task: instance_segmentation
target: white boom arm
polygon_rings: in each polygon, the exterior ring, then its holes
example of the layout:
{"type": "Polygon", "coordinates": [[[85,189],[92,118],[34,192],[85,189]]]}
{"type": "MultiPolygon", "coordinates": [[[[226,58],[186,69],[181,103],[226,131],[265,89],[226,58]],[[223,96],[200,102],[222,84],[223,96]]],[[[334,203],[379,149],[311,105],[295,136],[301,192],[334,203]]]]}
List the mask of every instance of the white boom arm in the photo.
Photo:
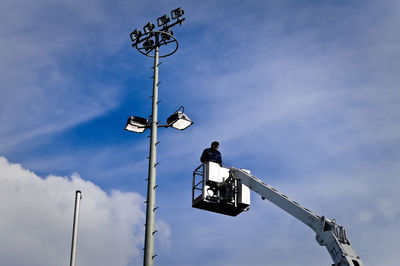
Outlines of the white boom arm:
{"type": "Polygon", "coordinates": [[[324,216],[320,217],[290,198],[281,193],[271,186],[243,170],[232,167],[230,170],[230,174],[241,183],[260,195],[264,199],[266,199],[307,225],[316,233],[316,240],[321,246],[325,246],[334,262],[333,266],[362,266],[364,265],[354,249],[351,245],[346,235],[344,227],[337,225],[335,220],[326,219],[324,216]]]}

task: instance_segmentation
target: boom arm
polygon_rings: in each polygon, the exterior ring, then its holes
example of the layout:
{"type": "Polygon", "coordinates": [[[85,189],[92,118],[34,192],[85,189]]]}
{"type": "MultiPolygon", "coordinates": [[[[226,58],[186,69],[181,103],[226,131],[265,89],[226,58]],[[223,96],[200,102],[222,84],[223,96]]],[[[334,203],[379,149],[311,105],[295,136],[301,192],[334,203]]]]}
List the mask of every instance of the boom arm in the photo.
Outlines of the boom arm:
{"type": "Polygon", "coordinates": [[[241,183],[260,195],[263,199],[267,199],[274,204],[310,227],[316,234],[316,240],[321,246],[325,246],[334,262],[333,266],[362,266],[364,265],[354,249],[352,247],[346,235],[344,227],[337,225],[335,220],[331,220],[327,219],[323,216],[319,216],[313,213],[309,210],[272,187],[254,176],[240,169],[232,167],[229,174],[241,183]]]}

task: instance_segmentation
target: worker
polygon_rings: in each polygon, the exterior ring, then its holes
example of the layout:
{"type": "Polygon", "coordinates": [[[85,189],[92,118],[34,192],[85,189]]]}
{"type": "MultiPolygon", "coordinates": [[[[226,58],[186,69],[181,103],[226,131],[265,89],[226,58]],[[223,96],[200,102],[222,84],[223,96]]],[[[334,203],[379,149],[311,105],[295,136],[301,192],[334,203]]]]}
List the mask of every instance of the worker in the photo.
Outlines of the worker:
{"type": "Polygon", "coordinates": [[[202,163],[210,162],[214,162],[220,164],[218,165],[222,166],[222,159],[221,154],[218,150],[219,146],[219,142],[215,141],[211,143],[211,147],[204,150],[202,154],[200,159],[202,163]]]}

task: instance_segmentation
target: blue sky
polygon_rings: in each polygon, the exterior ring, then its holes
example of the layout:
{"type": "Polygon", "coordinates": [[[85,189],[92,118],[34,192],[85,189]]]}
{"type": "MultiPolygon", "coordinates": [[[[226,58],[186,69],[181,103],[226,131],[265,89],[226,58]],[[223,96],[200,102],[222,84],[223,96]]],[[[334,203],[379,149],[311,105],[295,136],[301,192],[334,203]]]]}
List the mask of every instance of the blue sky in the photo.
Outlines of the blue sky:
{"type": "Polygon", "coordinates": [[[134,134],[122,130],[129,115],[147,116],[151,113],[152,60],[143,56],[131,47],[129,32],[180,6],[185,10],[186,23],[174,30],[180,49],[172,56],[161,60],[159,120],[164,120],[182,105],[195,124],[187,130],[159,129],[157,181],[157,226],[160,232],[156,239],[157,265],[331,265],[328,253],[316,243],[311,230],[279,209],[253,195],[250,211],[233,218],[191,208],[192,171],[198,166],[202,150],[215,140],[220,142],[224,165],[250,169],[252,173],[318,214],[333,218],[346,227],[352,244],[366,265],[395,265],[399,261],[400,235],[396,222],[400,217],[399,147],[400,56],[399,17],[400,5],[398,1],[153,1],[39,1],[5,1],[0,3],[0,14],[3,20],[0,30],[0,151],[2,211],[8,218],[0,224],[0,233],[3,239],[11,239],[7,247],[0,248],[0,265],[54,265],[55,261],[68,263],[74,191],[81,188],[83,197],[77,265],[110,265],[109,259],[120,259],[112,265],[140,265],[142,260],[144,201],[146,190],[148,143],[147,134],[134,134]]]}

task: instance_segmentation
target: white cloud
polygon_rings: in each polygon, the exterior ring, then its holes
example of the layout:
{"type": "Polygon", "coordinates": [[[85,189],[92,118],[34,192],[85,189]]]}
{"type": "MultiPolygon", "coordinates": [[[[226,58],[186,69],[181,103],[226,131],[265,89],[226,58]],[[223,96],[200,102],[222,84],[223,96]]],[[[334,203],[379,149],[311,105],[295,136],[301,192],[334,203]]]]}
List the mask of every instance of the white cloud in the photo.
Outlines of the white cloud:
{"type": "MultiPolygon", "coordinates": [[[[0,238],[4,240],[0,244],[0,265],[35,265],[40,266],[67,265],[69,261],[71,240],[75,191],[78,189],[82,191],[83,198],[81,202],[77,252],[77,265],[83,265],[110,266],[139,264],[142,259],[142,253],[144,224],[143,197],[136,193],[128,192],[112,191],[109,195],[93,183],[84,180],[76,175],[69,178],[50,176],[44,179],[16,164],[9,163],[4,157],[0,157],[0,212],[2,217],[0,221],[0,238]]],[[[169,233],[169,226],[160,220],[161,226],[159,228],[163,243],[168,243],[169,233]]]]}

